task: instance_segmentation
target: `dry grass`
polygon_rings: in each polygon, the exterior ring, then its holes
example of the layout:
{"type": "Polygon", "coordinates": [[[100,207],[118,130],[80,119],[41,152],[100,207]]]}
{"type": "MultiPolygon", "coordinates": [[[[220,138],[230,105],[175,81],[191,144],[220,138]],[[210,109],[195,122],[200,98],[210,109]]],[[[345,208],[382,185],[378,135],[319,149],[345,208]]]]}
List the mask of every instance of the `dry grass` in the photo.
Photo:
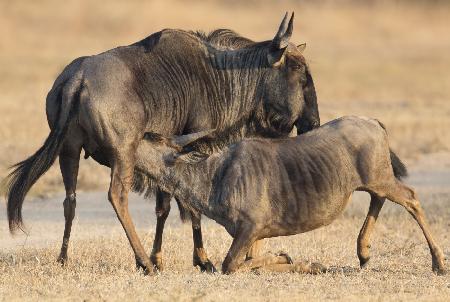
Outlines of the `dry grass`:
{"type": "MultiPolygon", "coordinates": [[[[84,194],[80,195],[69,253],[70,261],[68,267],[62,268],[56,264],[63,229],[63,217],[59,199],[33,202],[26,205],[25,215],[30,231],[29,239],[22,235],[15,239],[2,239],[7,248],[0,252],[0,299],[7,300],[13,299],[28,300],[46,299],[51,300],[154,300],[171,301],[175,300],[228,301],[254,300],[259,301],[311,300],[380,301],[416,300],[421,301],[448,301],[450,297],[450,276],[435,276],[431,271],[431,258],[426,243],[418,226],[402,208],[388,203],[383,210],[373,235],[371,262],[367,270],[359,271],[356,253],[356,239],[368,207],[368,195],[357,195],[344,216],[329,226],[306,234],[267,240],[265,250],[274,252],[285,250],[296,260],[319,261],[328,266],[335,267],[337,272],[317,276],[296,274],[242,273],[228,276],[202,274],[191,266],[192,252],[191,231],[189,225],[181,225],[175,210],[168,220],[164,245],[166,271],[159,276],[149,277],[135,271],[133,255],[123,231],[103,194],[84,194]]],[[[434,233],[449,258],[450,239],[449,232],[450,212],[448,208],[449,190],[443,187],[439,190],[423,188],[419,190],[434,233]]],[[[219,267],[231,242],[230,238],[223,228],[212,222],[204,220],[205,245],[213,262],[219,267]]],[[[150,248],[154,233],[154,217],[151,205],[134,196],[131,204],[132,214],[146,249],[150,248]]],[[[6,222],[0,219],[0,233],[2,237],[7,236],[6,222]]]]}

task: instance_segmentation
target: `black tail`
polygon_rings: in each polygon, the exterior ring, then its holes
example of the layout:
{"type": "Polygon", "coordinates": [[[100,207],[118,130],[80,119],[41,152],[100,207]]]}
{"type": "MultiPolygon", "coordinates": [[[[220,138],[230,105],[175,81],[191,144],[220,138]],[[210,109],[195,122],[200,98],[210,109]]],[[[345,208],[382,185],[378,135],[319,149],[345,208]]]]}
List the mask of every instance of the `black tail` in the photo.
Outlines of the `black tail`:
{"type": "Polygon", "coordinates": [[[13,170],[6,178],[4,182],[7,204],[7,212],[10,231],[13,232],[18,228],[23,230],[22,211],[22,204],[27,193],[34,183],[49,169],[56,159],[59,153],[65,138],[71,117],[76,107],[74,100],[79,92],[81,77],[80,75],[74,77],[65,84],[62,90],[61,105],[58,111],[58,120],[54,127],[51,131],[44,144],[35,154],[23,161],[18,163],[11,167],[13,170]]]}
{"type": "Polygon", "coordinates": [[[397,155],[391,150],[388,151],[390,151],[390,155],[391,163],[395,177],[400,180],[401,179],[404,177],[408,176],[407,168],[397,155]]]}
{"type": "MultiPolygon", "coordinates": [[[[408,172],[406,167],[404,164],[396,154],[390,149],[389,148],[391,163],[395,177],[400,180],[403,178],[408,176],[408,172]]],[[[387,130],[384,124],[378,120],[376,120],[379,124],[384,130],[387,134],[387,130]]]]}

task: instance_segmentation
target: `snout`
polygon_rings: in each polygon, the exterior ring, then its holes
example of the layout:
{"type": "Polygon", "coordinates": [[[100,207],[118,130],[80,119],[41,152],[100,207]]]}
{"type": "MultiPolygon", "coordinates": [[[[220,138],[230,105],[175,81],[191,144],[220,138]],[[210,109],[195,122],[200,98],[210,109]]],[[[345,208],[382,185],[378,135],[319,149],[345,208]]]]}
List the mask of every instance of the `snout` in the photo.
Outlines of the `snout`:
{"type": "Polygon", "coordinates": [[[295,125],[297,129],[297,135],[299,135],[307,132],[319,127],[320,125],[320,120],[316,119],[315,119],[311,121],[307,121],[303,119],[299,119],[295,125]]]}

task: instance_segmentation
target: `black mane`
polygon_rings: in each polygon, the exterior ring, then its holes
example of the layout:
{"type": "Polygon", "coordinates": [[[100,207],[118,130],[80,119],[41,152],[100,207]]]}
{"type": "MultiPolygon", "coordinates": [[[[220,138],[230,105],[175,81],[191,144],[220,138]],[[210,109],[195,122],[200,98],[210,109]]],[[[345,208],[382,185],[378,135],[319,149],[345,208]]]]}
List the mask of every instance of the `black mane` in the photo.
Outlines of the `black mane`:
{"type": "Polygon", "coordinates": [[[203,41],[217,47],[236,48],[241,48],[250,46],[257,43],[249,39],[241,36],[233,30],[227,29],[216,29],[208,33],[204,33],[206,32],[200,30],[196,31],[191,31],[189,32],[203,41]]]}

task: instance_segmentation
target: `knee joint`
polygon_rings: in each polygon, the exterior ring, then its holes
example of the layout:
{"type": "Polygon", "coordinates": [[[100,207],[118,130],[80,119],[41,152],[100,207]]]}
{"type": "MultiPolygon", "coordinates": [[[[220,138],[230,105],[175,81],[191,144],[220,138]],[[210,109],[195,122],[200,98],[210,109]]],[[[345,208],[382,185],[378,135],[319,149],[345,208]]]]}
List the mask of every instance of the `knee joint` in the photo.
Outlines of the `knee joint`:
{"type": "Polygon", "coordinates": [[[76,194],[74,193],[67,195],[65,199],[64,200],[64,206],[66,206],[75,205],[76,203],[76,194]]]}
{"type": "Polygon", "coordinates": [[[413,212],[417,214],[422,210],[421,205],[419,201],[415,199],[412,199],[408,204],[408,209],[413,212]]]}
{"type": "Polygon", "coordinates": [[[76,194],[74,193],[71,194],[66,196],[66,197],[63,203],[64,209],[64,215],[66,219],[73,219],[75,214],[76,202],[76,194]]]}
{"type": "Polygon", "coordinates": [[[169,206],[157,207],[156,207],[155,211],[158,218],[160,217],[164,217],[168,216],[169,213],[171,208],[170,205],[169,206]]]}
{"type": "Polygon", "coordinates": [[[67,194],[65,200],[66,202],[66,200],[71,203],[76,201],[76,193],[70,193],[72,194],[67,194]]]}

